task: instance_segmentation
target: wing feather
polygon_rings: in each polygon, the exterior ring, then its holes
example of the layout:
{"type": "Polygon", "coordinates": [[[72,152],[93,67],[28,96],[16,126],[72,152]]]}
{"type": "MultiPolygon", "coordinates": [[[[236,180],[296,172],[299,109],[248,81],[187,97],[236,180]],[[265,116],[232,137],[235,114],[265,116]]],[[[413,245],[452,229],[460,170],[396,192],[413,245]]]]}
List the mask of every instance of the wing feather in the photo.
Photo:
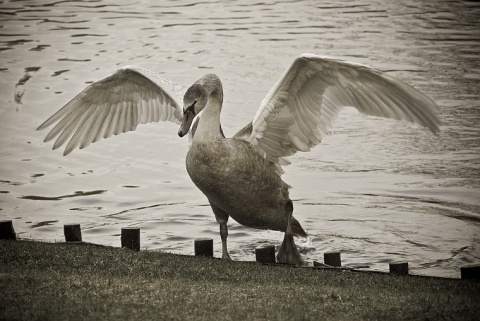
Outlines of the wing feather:
{"type": "MultiPolygon", "coordinates": [[[[89,124],[92,120],[91,114],[96,110],[91,107],[86,113],[82,115],[82,119],[78,122],[72,122],[72,124],[77,130],[69,132],[73,134],[68,143],[65,149],[64,154],[68,154],[79,145],[81,144],[82,140],[87,128],[89,128],[89,124]]],[[[61,144],[57,145],[57,148],[64,144],[61,141],[61,144]]]]}
{"type": "Polygon", "coordinates": [[[249,141],[262,156],[278,165],[288,163],[285,158],[299,151],[306,151],[320,143],[323,137],[328,134],[340,110],[346,106],[356,107],[363,114],[413,122],[426,127],[435,133],[439,132],[440,121],[438,106],[425,95],[403,82],[374,69],[362,65],[309,54],[303,54],[297,58],[264,99],[252,122],[248,124],[237,133],[233,138],[249,141]]]}
{"type": "MultiPolygon", "coordinates": [[[[86,123],[94,109],[88,107],[83,114],[79,114],[78,120],[70,121],[69,124],[62,132],[58,137],[54,144],[53,149],[57,149],[73,136],[74,136],[79,128],[80,133],[84,132],[85,127],[81,125],[86,123]]],[[[80,138],[78,134],[74,139],[69,142],[67,147],[65,153],[69,150],[71,150],[77,146],[80,138]]]]}
{"type": "Polygon", "coordinates": [[[107,138],[113,135],[115,131],[117,124],[119,121],[120,115],[122,111],[116,104],[115,105],[111,105],[111,110],[108,116],[110,117],[110,121],[107,128],[104,133],[103,138],[107,138]]]}
{"type": "Polygon", "coordinates": [[[112,111],[112,105],[110,104],[105,104],[105,106],[101,108],[101,113],[98,117],[97,123],[95,125],[94,129],[92,130],[96,132],[92,142],[96,142],[100,140],[105,134],[105,133],[108,129],[108,127],[114,114],[112,111]],[[105,126],[105,129],[103,129],[103,126],[105,126]]]}
{"type": "Polygon", "coordinates": [[[65,156],[78,147],[83,148],[98,140],[122,133],[135,130],[138,124],[161,121],[168,121],[180,123],[183,115],[182,110],[182,101],[186,88],[166,79],[161,76],[143,68],[132,66],[126,66],[106,77],[89,85],[79,94],[37,128],[39,130],[55,125],[46,136],[45,141],[49,141],[57,137],[54,146],[54,150],[66,143],[65,156]]]}

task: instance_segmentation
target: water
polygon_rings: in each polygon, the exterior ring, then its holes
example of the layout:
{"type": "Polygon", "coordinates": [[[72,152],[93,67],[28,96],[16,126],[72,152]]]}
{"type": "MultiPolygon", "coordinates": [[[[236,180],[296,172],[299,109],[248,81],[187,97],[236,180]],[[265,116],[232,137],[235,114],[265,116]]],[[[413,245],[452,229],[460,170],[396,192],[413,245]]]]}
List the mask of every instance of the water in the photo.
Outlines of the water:
{"type": "MultiPolygon", "coordinates": [[[[387,270],[389,261],[408,261],[412,273],[459,278],[459,266],[480,262],[480,112],[479,96],[480,72],[479,3],[464,1],[325,1],[267,1],[254,4],[245,0],[225,3],[221,1],[38,1],[1,1],[0,18],[0,217],[12,220],[21,238],[63,241],[63,224],[81,223],[84,241],[118,246],[121,227],[136,226],[141,228],[142,248],[193,254],[193,238],[213,237],[216,257],[220,255],[219,229],[205,198],[189,179],[183,164],[189,143],[176,135],[177,127],[169,123],[151,124],[139,127],[136,132],[109,138],[65,157],[41,141],[47,132],[36,132],[35,128],[90,83],[107,75],[120,66],[133,64],[157,71],[186,86],[208,71],[218,74],[224,83],[225,98],[222,121],[228,137],[252,119],[266,93],[298,54],[306,52],[337,57],[374,66],[406,81],[437,101],[442,113],[442,132],[438,137],[413,125],[362,116],[349,108],[341,113],[332,134],[312,151],[293,156],[283,178],[291,185],[296,217],[310,233],[312,243],[300,245],[306,260],[322,261],[324,251],[341,251],[343,263],[348,265],[365,264],[376,270],[387,270]]],[[[254,248],[266,244],[280,244],[283,233],[245,228],[230,220],[229,247],[234,260],[254,260],[254,248]]]]}

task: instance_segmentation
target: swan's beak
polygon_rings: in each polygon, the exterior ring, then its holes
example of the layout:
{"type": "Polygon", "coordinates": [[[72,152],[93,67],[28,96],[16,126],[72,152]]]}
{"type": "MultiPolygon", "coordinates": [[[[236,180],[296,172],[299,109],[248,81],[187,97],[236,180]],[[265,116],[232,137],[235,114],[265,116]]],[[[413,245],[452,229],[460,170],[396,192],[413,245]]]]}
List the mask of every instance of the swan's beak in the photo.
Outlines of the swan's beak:
{"type": "Polygon", "coordinates": [[[183,116],[182,122],[179,129],[178,134],[181,137],[185,136],[189,131],[190,127],[195,116],[195,114],[194,109],[189,107],[189,108],[186,109],[183,116]]]}

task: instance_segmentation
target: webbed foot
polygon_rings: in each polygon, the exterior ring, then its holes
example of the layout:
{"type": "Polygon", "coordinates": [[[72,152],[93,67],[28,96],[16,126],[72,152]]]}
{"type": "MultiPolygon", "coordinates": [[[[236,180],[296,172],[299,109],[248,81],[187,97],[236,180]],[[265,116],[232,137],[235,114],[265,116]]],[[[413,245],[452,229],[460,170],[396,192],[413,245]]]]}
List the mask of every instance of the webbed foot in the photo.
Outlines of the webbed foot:
{"type": "Polygon", "coordinates": [[[293,204],[290,199],[285,205],[285,209],[287,217],[287,226],[285,232],[284,239],[281,245],[277,255],[277,262],[280,263],[294,265],[304,265],[305,263],[302,258],[295,244],[292,231],[292,222],[293,204]]]}
{"type": "Polygon", "coordinates": [[[277,256],[277,261],[278,263],[294,265],[306,265],[300,254],[294,242],[293,235],[285,233],[284,239],[279,249],[277,256]]]}

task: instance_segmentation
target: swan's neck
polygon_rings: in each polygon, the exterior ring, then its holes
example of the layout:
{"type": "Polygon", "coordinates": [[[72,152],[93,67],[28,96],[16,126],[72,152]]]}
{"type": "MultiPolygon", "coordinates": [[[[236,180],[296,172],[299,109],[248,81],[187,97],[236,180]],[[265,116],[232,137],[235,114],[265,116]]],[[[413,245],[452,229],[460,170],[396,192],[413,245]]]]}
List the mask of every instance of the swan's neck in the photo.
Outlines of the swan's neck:
{"type": "Polygon", "coordinates": [[[201,141],[214,140],[223,138],[221,131],[220,116],[222,105],[222,100],[218,97],[211,95],[203,111],[200,116],[198,126],[196,130],[193,138],[193,142],[197,141],[201,141]]]}

